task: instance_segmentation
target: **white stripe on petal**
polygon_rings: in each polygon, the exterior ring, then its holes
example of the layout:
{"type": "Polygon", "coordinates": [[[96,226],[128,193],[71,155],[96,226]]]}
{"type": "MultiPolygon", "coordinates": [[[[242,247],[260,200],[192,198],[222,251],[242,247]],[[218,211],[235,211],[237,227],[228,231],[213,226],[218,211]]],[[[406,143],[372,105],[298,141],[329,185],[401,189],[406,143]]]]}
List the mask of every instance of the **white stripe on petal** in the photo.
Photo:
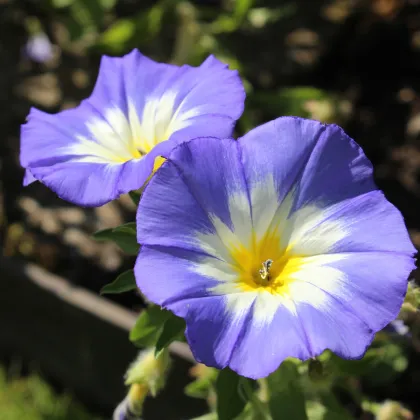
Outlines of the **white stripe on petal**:
{"type": "Polygon", "coordinates": [[[195,240],[196,245],[201,248],[203,252],[230,263],[232,262],[230,252],[227,244],[231,244],[240,245],[232,232],[220,219],[214,216],[211,219],[217,233],[208,233],[204,234],[200,232],[197,232],[195,240]]]}
{"type": "MultiPolygon", "coordinates": [[[[233,286],[238,276],[237,271],[235,271],[231,265],[227,263],[216,258],[206,257],[199,262],[192,265],[192,268],[194,272],[201,275],[215,280],[221,283],[226,283],[229,287],[233,286]]],[[[219,294],[232,293],[232,290],[237,291],[237,290],[232,288],[230,289],[221,289],[219,294]]]]}
{"type": "Polygon", "coordinates": [[[121,163],[139,156],[141,155],[133,156],[132,142],[130,125],[122,110],[115,108],[111,108],[104,112],[104,118],[94,117],[85,124],[91,134],[91,139],[83,136],[76,135],[77,142],[66,148],[66,152],[72,155],[80,156],[77,161],[95,162],[104,163],[121,163]]]}
{"type": "Polygon", "coordinates": [[[273,295],[267,291],[259,292],[254,306],[254,318],[256,322],[262,325],[266,325],[271,323],[276,313],[280,307],[284,307],[288,310],[294,315],[296,314],[295,306],[289,297],[282,296],[278,295],[273,295]]]}
{"type": "MultiPolygon", "coordinates": [[[[143,155],[149,152],[159,143],[168,139],[174,131],[190,124],[186,122],[181,122],[174,118],[174,109],[176,97],[176,92],[167,91],[160,97],[151,97],[146,100],[142,115],[139,116],[134,102],[128,98],[128,116],[119,108],[113,107],[109,108],[99,115],[89,119],[86,123],[90,137],[75,134],[77,142],[66,148],[66,152],[74,156],[79,156],[75,160],[79,161],[105,163],[123,163],[132,159],[139,159],[143,155]]],[[[183,114],[179,114],[180,119],[183,114]]]]}
{"type": "Polygon", "coordinates": [[[280,211],[281,213],[278,218],[286,219],[289,213],[287,210],[288,204],[285,199],[281,206],[277,198],[277,193],[273,177],[269,176],[265,180],[258,183],[252,187],[250,196],[251,198],[253,221],[254,228],[257,240],[261,240],[265,235],[269,227],[277,212],[280,211]]]}
{"type": "Polygon", "coordinates": [[[252,246],[252,242],[250,242],[253,234],[253,229],[250,211],[250,206],[247,194],[239,191],[229,195],[229,203],[228,203],[230,215],[233,227],[233,231],[235,236],[239,242],[248,247],[252,246]]]}
{"type": "Polygon", "coordinates": [[[344,225],[336,220],[328,220],[328,210],[324,210],[313,206],[308,206],[297,211],[289,218],[282,240],[285,246],[290,245],[290,252],[294,255],[315,255],[326,254],[331,251],[336,243],[345,237],[348,233],[344,225]]]}
{"type": "Polygon", "coordinates": [[[303,259],[303,263],[297,271],[290,276],[296,281],[291,282],[289,286],[290,296],[295,303],[307,303],[319,310],[327,307],[329,302],[333,296],[342,295],[343,300],[349,300],[342,294],[346,292],[346,288],[342,286],[346,279],[345,274],[341,271],[333,267],[329,266],[329,264],[339,261],[347,257],[341,254],[332,254],[330,255],[324,255],[308,257],[303,259]]]}
{"type": "Polygon", "coordinates": [[[296,309],[294,303],[289,299],[274,295],[273,295],[266,291],[254,291],[256,292],[234,293],[226,294],[226,308],[229,313],[235,317],[240,317],[249,310],[252,304],[253,306],[253,321],[254,325],[262,327],[271,323],[280,307],[287,309],[292,315],[296,315],[296,309]]]}

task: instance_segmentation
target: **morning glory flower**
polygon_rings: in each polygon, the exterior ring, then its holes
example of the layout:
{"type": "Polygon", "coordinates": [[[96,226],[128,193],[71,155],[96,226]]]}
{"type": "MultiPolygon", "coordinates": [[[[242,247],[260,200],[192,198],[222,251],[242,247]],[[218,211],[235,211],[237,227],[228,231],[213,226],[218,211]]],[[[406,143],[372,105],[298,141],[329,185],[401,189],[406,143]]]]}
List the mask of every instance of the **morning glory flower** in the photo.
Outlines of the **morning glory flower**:
{"type": "Polygon", "coordinates": [[[239,75],[211,55],[198,67],[169,65],[155,62],[135,50],[122,58],[102,57],[98,79],[91,96],[76,108],[51,115],[33,108],[21,133],[21,165],[27,169],[24,184],[39,180],[54,191],[62,198],[81,206],[99,206],[123,194],[141,187],[166,155],[180,142],[199,136],[230,137],[235,123],[243,111],[245,93],[239,75]]]}
{"type": "Polygon", "coordinates": [[[196,139],[178,146],[148,184],[139,206],[137,219],[138,241],[143,245],[135,266],[137,284],[147,298],[187,320],[186,338],[197,361],[218,368],[229,367],[240,375],[252,378],[265,377],[275,370],[286,357],[293,357],[303,360],[317,356],[327,348],[346,359],[361,358],[376,333],[397,317],[407,288],[407,279],[414,266],[414,250],[400,213],[375,186],[372,176],[372,166],[359,146],[338,127],[300,118],[284,117],[260,126],[238,140],[209,138],[196,139]]]}

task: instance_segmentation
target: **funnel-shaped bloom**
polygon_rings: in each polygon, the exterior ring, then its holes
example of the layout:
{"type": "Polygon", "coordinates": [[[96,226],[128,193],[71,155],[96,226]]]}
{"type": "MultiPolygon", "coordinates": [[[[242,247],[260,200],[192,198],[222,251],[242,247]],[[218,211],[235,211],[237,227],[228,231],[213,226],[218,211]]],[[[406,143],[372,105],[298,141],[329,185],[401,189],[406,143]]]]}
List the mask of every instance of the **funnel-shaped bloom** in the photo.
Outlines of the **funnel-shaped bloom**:
{"type": "Polygon", "coordinates": [[[305,359],[318,355],[328,348],[344,358],[361,358],[376,333],[397,316],[407,288],[407,278],[414,267],[414,250],[400,213],[375,186],[372,177],[372,166],[358,145],[338,127],[304,119],[285,117],[256,128],[239,140],[206,138],[193,140],[177,147],[147,186],[138,210],[138,241],[143,244],[135,269],[137,284],[147,298],[186,319],[186,335],[196,360],[220,368],[229,367],[241,375],[253,378],[263,377],[274,371],[286,357],[305,359]]]}
{"type": "Polygon", "coordinates": [[[51,115],[32,108],[27,123],[22,126],[21,141],[21,164],[26,170],[25,185],[38,179],[64,199],[83,206],[98,206],[116,198],[121,194],[140,188],[151,174],[160,156],[166,156],[177,143],[200,136],[216,136],[223,137],[231,135],[236,120],[243,111],[245,93],[240,79],[236,71],[228,70],[227,66],[211,56],[198,67],[168,65],[154,62],[136,50],[121,58],[102,57],[98,79],[92,94],[76,108],[51,115]]]}

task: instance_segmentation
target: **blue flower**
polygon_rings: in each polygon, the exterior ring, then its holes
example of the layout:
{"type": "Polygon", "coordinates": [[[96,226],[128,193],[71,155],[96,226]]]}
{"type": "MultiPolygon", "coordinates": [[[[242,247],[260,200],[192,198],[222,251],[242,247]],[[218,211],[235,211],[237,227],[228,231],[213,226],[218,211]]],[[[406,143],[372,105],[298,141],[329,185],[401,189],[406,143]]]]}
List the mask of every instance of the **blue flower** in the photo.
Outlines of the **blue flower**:
{"type": "Polygon", "coordinates": [[[121,58],[103,57],[97,82],[91,96],[74,109],[51,115],[32,108],[21,134],[21,165],[27,170],[24,184],[39,180],[58,194],[61,198],[83,206],[99,206],[123,194],[141,187],[167,154],[179,143],[203,135],[223,137],[231,135],[235,123],[243,111],[245,93],[240,79],[236,71],[228,70],[227,66],[211,56],[196,68],[185,65],[181,67],[155,62],[135,50],[121,58]]]}
{"type": "Polygon", "coordinates": [[[229,367],[242,376],[258,378],[270,375],[287,356],[304,360],[318,355],[328,348],[346,359],[361,358],[376,333],[397,316],[405,295],[408,277],[414,266],[414,250],[400,213],[374,185],[371,165],[358,145],[338,127],[300,118],[284,117],[260,126],[238,140],[209,138],[194,139],[177,147],[148,184],[139,206],[137,219],[138,241],[143,245],[135,266],[137,284],[149,300],[170,310],[187,321],[186,336],[197,361],[219,368],[229,367]]]}

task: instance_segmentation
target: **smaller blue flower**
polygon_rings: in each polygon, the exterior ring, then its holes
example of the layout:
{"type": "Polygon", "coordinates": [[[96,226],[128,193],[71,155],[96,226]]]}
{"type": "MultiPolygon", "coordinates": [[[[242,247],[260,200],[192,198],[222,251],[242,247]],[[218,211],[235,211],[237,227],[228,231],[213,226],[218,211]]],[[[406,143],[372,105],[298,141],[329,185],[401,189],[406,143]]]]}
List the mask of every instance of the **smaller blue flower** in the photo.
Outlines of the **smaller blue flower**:
{"type": "Polygon", "coordinates": [[[25,55],[35,62],[39,63],[43,63],[48,61],[52,59],[53,55],[53,47],[49,39],[46,34],[40,32],[30,36],[25,46],[24,51],[25,55]]]}
{"type": "Polygon", "coordinates": [[[21,165],[26,168],[25,185],[37,179],[53,190],[62,198],[81,206],[99,206],[123,194],[141,187],[154,170],[175,145],[198,136],[214,136],[223,137],[231,135],[235,123],[243,111],[245,92],[238,74],[212,56],[208,57],[199,67],[169,65],[155,62],[135,50],[121,58],[102,57],[98,79],[92,94],[76,108],[51,115],[33,108],[21,132],[21,165]]]}

